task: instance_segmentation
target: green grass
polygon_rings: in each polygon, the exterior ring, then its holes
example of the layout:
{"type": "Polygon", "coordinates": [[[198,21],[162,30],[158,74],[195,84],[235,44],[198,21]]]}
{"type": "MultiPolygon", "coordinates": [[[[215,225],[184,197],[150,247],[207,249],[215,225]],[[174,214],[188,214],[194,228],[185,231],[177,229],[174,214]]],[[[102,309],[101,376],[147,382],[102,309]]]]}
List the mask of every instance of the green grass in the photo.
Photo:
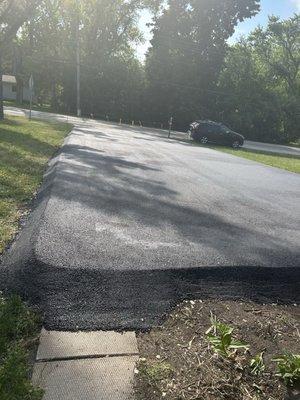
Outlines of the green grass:
{"type": "Polygon", "coordinates": [[[42,121],[33,120],[29,121],[22,117],[10,117],[0,122],[0,253],[3,251],[6,245],[13,237],[18,227],[18,220],[27,203],[33,196],[41,182],[46,163],[61,145],[65,136],[71,130],[71,125],[60,123],[53,123],[42,121]]]}
{"type": "MultiPolygon", "coordinates": [[[[29,109],[30,107],[29,103],[25,101],[21,104],[16,102],[12,100],[8,100],[4,101],[4,106],[14,107],[26,109],[29,109]]],[[[46,104],[41,106],[36,104],[33,104],[32,106],[32,110],[44,112],[50,112],[58,113],[50,108],[52,107],[51,106],[46,104]]]]}
{"type": "Polygon", "coordinates": [[[174,373],[173,370],[172,366],[168,363],[164,361],[156,361],[158,360],[152,361],[152,362],[148,360],[149,361],[142,361],[138,364],[138,368],[139,372],[150,385],[156,386],[160,381],[164,380],[171,379],[174,373]]]}
{"type": "MultiPolygon", "coordinates": [[[[68,112],[59,111],[52,108],[51,109],[51,105],[47,104],[40,105],[36,104],[32,104],[32,110],[41,112],[45,112],[58,114],[63,115],[76,115],[68,112]]],[[[16,102],[17,101],[11,101],[7,100],[5,101],[4,102],[4,106],[19,108],[27,110],[31,109],[30,108],[30,103],[25,101],[21,104],[16,102]]]]}
{"type": "Polygon", "coordinates": [[[300,157],[289,155],[271,154],[266,152],[250,150],[246,149],[239,149],[237,150],[225,147],[219,146],[214,146],[213,149],[225,152],[230,154],[248,159],[265,164],[271,166],[279,168],[284,169],[291,172],[300,173],[300,157]]]}
{"type": "Polygon", "coordinates": [[[38,317],[24,305],[18,296],[13,296],[6,300],[0,297],[0,392],[0,399],[7,400],[41,400],[43,393],[39,388],[32,387],[28,370],[29,353],[34,347],[40,326],[40,321],[38,317]]]}
{"type": "MultiPolygon", "coordinates": [[[[64,138],[72,126],[68,124],[44,122],[35,120],[30,121],[22,117],[10,117],[0,122],[0,254],[7,244],[13,237],[18,227],[18,221],[21,214],[26,208],[26,204],[33,196],[41,182],[46,163],[61,145],[64,138]]],[[[33,349],[35,340],[40,326],[37,316],[24,305],[19,297],[15,296],[6,299],[0,298],[0,399],[7,400],[40,400],[43,394],[41,390],[32,386],[29,374],[29,352],[33,349]]]]}

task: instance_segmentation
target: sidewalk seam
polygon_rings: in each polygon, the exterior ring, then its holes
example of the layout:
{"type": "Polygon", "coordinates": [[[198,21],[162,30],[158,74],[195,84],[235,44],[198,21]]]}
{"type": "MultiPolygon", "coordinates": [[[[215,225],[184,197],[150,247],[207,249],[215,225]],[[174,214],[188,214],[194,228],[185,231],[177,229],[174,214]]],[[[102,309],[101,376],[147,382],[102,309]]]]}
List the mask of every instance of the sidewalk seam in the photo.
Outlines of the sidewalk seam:
{"type": "Polygon", "coordinates": [[[139,352],[135,352],[133,353],[121,353],[115,354],[95,355],[88,355],[64,357],[59,357],[47,359],[40,359],[35,361],[35,363],[44,363],[64,361],[80,360],[89,359],[115,358],[122,357],[139,356],[139,352]]]}

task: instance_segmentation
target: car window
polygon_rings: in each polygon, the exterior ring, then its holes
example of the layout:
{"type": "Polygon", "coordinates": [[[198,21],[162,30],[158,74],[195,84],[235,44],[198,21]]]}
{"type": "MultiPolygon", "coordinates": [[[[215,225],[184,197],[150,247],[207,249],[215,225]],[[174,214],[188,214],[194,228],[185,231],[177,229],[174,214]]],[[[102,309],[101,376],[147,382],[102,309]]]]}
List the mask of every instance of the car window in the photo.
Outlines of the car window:
{"type": "Polygon", "coordinates": [[[207,130],[207,125],[202,123],[200,123],[198,127],[198,130],[201,132],[206,132],[207,130]]]}
{"type": "Polygon", "coordinates": [[[214,129],[215,133],[217,133],[218,134],[223,132],[223,130],[221,126],[216,125],[214,129]]]}
{"type": "Polygon", "coordinates": [[[230,130],[227,126],[223,125],[221,127],[223,133],[229,133],[230,131],[230,130]]]}
{"type": "Polygon", "coordinates": [[[205,128],[208,133],[212,133],[215,132],[215,126],[210,124],[207,124],[205,128]]]}

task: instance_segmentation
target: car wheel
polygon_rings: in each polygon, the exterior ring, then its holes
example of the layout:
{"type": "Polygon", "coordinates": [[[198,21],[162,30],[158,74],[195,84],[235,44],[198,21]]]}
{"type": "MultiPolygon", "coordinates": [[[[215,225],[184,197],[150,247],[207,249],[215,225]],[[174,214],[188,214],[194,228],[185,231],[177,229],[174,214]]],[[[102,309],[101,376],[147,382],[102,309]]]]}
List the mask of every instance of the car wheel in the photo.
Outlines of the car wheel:
{"type": "Polygon", "coordinates": [[[238,149],[240,146],[240,142],[238,141],[234,141],[233,143],[232,141],[232,146],[234,149],[238,149]]]}
{"type": "Polygon", "coordinates": [[[201,138],[200,141],[202,144],[207,144],[208,142],[208,138],[204,136],[204,137],[201,138]]]}

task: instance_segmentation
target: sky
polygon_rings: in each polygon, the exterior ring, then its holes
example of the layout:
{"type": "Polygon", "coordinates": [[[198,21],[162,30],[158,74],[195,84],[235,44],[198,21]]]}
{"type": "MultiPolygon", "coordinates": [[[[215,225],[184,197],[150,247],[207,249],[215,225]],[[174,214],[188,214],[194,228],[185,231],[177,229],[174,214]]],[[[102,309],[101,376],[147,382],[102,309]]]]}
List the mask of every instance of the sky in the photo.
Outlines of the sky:
{"type": "MultiPolygon", "coordinates": [[[[300,12],[300,0],[261,0],[261,10],[255,17],[246,20],[241,23],[236,27],[235,34],[230,38],[229,42],[233,43],[242,35],[246,35],[259,25],[266,26],[268,19],[268,15],[274,15],[278,16],[283,19],[287,18],[291,16],[296,12],[300,12]]],[[[143,31],[145,39],[145,43],[137,46],[137,52],[138,58],[142,61],[144,60],[146,52],[150,45],[151,35],[150,29],[145,25],[149,22],[151,22],[151,13],[144,11],[146,12],[141,13],[139,24],[142,31],[143,31]]]]}

